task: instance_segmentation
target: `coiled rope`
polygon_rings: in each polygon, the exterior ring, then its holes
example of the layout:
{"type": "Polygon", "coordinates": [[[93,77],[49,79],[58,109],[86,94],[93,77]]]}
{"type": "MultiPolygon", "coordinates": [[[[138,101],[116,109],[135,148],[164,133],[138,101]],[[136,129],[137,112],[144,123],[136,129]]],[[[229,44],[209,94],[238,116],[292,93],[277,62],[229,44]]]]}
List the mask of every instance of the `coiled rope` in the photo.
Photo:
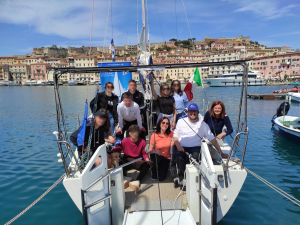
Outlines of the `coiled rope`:
{"type": "Polygon", "coordinates": [[[60,183],[63,178],[64,180],[64,178],[66,174],[63,174],[52,186],[37,199],[26,208],[20,213],[4,225],[8,225],[10,224],[20,217],[21,216],[31,208],[38,202],[47,194],[56,186],[60,183]]]}
{"type": "MultiPolygon", "coordinates": [[[[280,194],[286,198],[291,201],[295,204],[300,207],[300,200],[299,200],[292,196],[287,193],[281,189],[269,182],[263,178],[256,174],[252,171],[245,167],[244,167],[246,171],[253,175],[255,177],[262,182],[280,194]]],[[[239,165],[240,165],[236,160],[232,160],[232,159],[230,160],[238,164],[239,165]]]]}

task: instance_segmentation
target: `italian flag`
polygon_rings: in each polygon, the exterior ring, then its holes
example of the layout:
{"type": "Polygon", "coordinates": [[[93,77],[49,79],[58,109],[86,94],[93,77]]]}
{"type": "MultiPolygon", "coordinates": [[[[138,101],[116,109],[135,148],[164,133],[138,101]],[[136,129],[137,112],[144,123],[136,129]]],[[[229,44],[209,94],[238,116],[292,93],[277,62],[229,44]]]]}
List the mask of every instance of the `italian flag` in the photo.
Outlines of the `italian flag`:
{"type": "Polygon", "coordinates": [[[200,69],[196,68],[193,75],[192,76],[189,80],[185,88],[184,87],[184,92],[185,92],[189,101],[191,101],[193,98],[193,92],[194,88],[199,87],[197,86],[203,87],[203,86],[199,70],[200,69]]]}

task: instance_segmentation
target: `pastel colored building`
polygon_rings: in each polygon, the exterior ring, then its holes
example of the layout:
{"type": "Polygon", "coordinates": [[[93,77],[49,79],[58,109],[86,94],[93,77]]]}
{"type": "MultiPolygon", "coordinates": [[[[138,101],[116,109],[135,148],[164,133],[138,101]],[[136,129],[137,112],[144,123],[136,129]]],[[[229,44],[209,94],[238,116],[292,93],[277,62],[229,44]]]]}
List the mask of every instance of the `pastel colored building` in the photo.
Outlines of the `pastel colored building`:
{"type": "Polygon", "coordinates": [[[15,64],[8,66],[11,68],[9,68],[12,79],[17,82],[20,83],[26,82],[28,80],[29,70],[29,66],[24,63],[22,64],[15,64]]]}
{"type": "Polygon", "coordinates": [[[300,52],[296,52],[294,53],[289,53],[280,55],[276,55],[267,57],[254,58],[252,64],[248,65],[251,70],[261,71],[260,72],[264,77],[266,79],[283,79],[286,77],[292,79],[300,78],[300,52]]]}
{"type": "Polygon", "coordinates": [[[47,80],[47,72],[51,67],[52,66],[46,63],[33,63],[35,64],[31,64],[30,67],[31,71],[30,72],[30,76],[28,76],[29,79],[40,80],[47,80]]]}
{"type": "Polygon", "coordinates": [[[226,49],[227,48],[227,44],[226,41],[216,41],[211,44],[211,49],[218,49],[216,50],[226,49]]]}

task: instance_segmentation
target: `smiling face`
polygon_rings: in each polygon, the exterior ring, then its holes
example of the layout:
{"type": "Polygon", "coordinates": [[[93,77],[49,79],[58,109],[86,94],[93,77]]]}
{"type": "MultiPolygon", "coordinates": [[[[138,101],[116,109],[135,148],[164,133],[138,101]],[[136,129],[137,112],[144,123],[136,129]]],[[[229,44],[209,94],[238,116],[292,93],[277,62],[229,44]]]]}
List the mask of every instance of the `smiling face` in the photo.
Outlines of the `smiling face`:
{"type": "Polygon", "coordinates": [[[188,112],[188,116],[190,120],[194,121],[197,120],[199,112],[200,111],[194,110],[189,110],[188,112]]]}
{"type": "Polygon", "coordinates": [[[177,81],[175,81],[172,86],[172,87],[175,92],[179,92],[178,91],[180,87],[180,83],[177,81]]]}
{"type": "Polygon", "coordinates": [[[220,116],[222,112],[222,108],[221,105],[216,105],[213,109],[214,114],[218,117],[220,116]]]}
{"type": "Polygon", "coordinates": [[[161,130],[165,132],[169,126],[170,124],[169,125],[169,120],[167,119],[165,119],[161,122],[160,127],[161,125],[161,130]]]}

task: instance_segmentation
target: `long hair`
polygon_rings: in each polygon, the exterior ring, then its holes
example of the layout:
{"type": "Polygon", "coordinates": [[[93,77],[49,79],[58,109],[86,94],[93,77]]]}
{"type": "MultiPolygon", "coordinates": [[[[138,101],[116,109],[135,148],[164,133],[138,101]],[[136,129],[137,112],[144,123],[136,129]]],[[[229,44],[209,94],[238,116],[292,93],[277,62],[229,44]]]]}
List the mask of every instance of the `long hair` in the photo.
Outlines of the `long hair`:
{"type": "Polygon", "coordinates": [[[110,121],[109,116],[107,112],[103,107],[102,109],[98,110],[104,112],[105,114],[105,116],[101,117],[106,119],[106,120],[103,126],[104,126],[104,132],[108,133],[110,131],[111,133],[110,128],[110,121]]]}
{"type": "Polygon", "coordinates": [[[161,124],[164,119],[167,119],[169,123],[168,129],[167,127],[165,134],[166,133],[168,135],[169,135],[171,131],[170,129],[171,123],[170,125],[170,121],[167,117],[164,117],[160,118],[160,119],[157,124],[157,128],[156,133],[159,134],[160,134],[161,130],[161,124]]]}
{"type": "Polygon", "coordinates": [[[173,86],[174,83],[177,82],[179,83],[178,95],[182,96],[183,95],[183,91],[181,89],[181,84],[179,80],[173,80],[171,84],[171,94],[174,95],[175,93],[173,86]]]}
{"type": "Polygon", "coordinates": [[[164,87],[166,87],[170,88],[168,84],[166,83],[162,83],[160,86],[160,97],[163,97],[163,91],[164,87]]]}
{"type": "Polygon", "coordinates": [[[221,101],[214,101],[211,106],[210,109],[210,114],[211,116],[216,118],[216,115],[215,115],[213,110],[216,105],[220,105],[222,109],[221,114],[222,115],[220,115],[222,119],[224,119],[226,112],[225,106],[223,102],[221,101]]]}

